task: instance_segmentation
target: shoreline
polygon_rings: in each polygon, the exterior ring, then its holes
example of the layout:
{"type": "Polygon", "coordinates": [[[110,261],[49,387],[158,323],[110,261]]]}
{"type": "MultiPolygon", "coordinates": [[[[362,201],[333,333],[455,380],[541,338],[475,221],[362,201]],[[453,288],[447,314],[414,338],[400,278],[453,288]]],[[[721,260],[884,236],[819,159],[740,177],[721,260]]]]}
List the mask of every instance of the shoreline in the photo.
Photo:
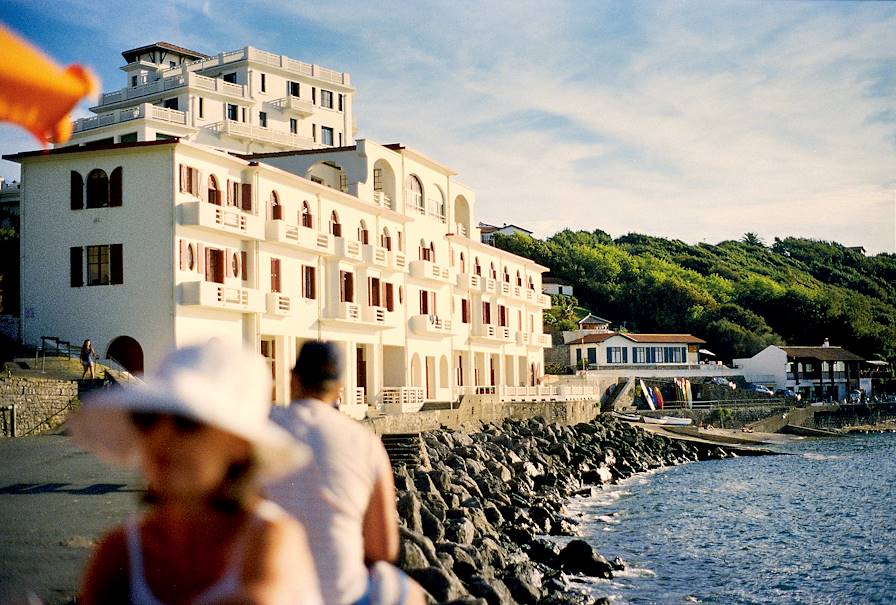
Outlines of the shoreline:
{"type": "Polygon", "coordinates": [[[648,471],[689,462],[734,457],[734,450],[748,451],[753,455],[768,455],[776,452],[665,435],[643,430],[603,414],[593,421],[565,427],[535,419],[483,425],[479,432],[470,434],[442,429],[422,434],[425,454],[417,467],[397,466],[394,471],[398,493],[402,543],[399,565],[422,585],[437,602],[462,604],[485,601],[490,605],[549,603],[585,605],[610,602],[578,591],[575,576],[609,579],[626,570],[626,563],[618,558],[610,560],[577,535],[576,521],[565,510],[572,497],[597,495],[603,487],[648,471]],[[562,548],[557,541],[569,539],[562,548]]]}

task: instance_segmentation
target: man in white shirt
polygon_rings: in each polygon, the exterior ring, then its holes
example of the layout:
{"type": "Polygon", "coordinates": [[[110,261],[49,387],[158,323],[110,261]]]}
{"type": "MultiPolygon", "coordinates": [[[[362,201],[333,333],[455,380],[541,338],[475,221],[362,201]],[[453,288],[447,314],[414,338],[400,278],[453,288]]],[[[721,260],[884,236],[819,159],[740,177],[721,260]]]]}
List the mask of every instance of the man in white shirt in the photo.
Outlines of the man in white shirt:
{"type": "Polygon", "coordinates": [[[421,604],[425,602],[422,589],[395,566],[384,564],[396,560],[399,547],[395,489],[389,459],[380,439],[364,426],[339,412],[335,406],[341,386],[342,362],[338,349],[329,343],[309,341],[301,348],[292,376],[292,404],[287,408],[274,408],[271,418],[292,433],[296,440],[308,446],[313,454],[311,463],[268,488],[268,495],[298,519],[305,527],[326,605],[381,604],[421,604]]]}

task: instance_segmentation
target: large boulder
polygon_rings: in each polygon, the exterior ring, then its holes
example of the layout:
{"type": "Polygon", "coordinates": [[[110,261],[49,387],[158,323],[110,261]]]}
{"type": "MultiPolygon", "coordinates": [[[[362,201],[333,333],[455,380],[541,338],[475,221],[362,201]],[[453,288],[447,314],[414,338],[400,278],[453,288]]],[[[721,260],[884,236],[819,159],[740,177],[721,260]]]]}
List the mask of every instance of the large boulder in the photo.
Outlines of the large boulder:
{"type": "Polygon", "coordinates": [[[410,571],[416,569],[422,569],[428,567],[430,564],[420,547],[414,542],[408,540],[400,541],[398,561],[397,560],[398,567],[406,571],[410,571]]]}
{"type": "Polygon", "coordinates": [[[410,570],[409,575],[416,581],[438,602],[443,602],[465,597],[468,592],[458,578],[452,573],[440,567],[431,566],[423,569],[410,570]]]}
{"type": "Polygon", "coordinates": [[[416,533],[422,533],[421,508],[421,504],[415,492],[406,492],[398,499],[397,506],[397,510],[401,518],[404,519],[409,530],[416,533]]]}
{"type": "Polygon", "coordinates": [[[465,517],[461,519],[451,519],[446,523],[445,532],[445,539],[459,544],[472,544],[476,534],[474,525],[470,520],[465,517]]]}
{"type": "Polygon", "coordinates": [[[514,605],[515,602],[507,586],[500,580],[496,578],[492,578],[488,579],[480,577],[474,577],[467,583],[467,587],[471,594],[485,599],[489,605],[514,605]]]}
{"type": "Polygon", "coordinates": [[[573,539],[560,552],[558,556],[562,569],[566,571],[580,573],[593,577],[608,579],[613,578],[612,568],[608,561],[591,547],[587,542],[579,539],[573,539]]]}

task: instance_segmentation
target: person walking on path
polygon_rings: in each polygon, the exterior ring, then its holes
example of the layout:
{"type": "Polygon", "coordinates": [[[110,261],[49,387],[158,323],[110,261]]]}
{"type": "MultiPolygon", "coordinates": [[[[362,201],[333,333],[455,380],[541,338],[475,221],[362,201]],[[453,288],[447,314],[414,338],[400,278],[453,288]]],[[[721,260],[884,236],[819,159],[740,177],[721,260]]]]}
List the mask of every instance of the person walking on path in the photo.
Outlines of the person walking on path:
{"type": "Polygon", "coordinates": [[[101,395],[88,397],[81,409],[69,419],[73,440],[106,461],[119,464],[138,463],[147,482],[148,512],[107,533],[96,549],[84,575],[79,603],[86,605],[105,603],[132,603],[144,605],[222,604],[320,605],[322,601],[303,528],[280,507],[260,497],[260,482],[289,473],[308,460],[309,450],[294,441],[288,432],[269,421],[271,376],[262,357],[214,339],[205,344],[183,348],[167,356],[156,375],[137,386],[105,390],[101,395]]]}
{"type": "Polygon", "coordinates": [[[95,379],[94,362],[97,356],[96,352],[92,345],[90,339],[86,339],[81,347],[80,356],[80,361],[83,367],[83,371],[81,379],[83,380],[89,371],[91,380],[95,379]]]}
{"type": "Polygon", "coordinates": [[[399,543],[395,490],[389,458],[379,438],[361,424],[339,412],[335,406],[341,387],[342,361],[338,351],[331,343],[306,342],[300,350],[292,376],[293,401],[289,407],[272,409],[272,419],[291,432],[297,441],[309,447],[313,452],[312,463],[268,487],[268,496],[290,512],[305,526],[326,605],[366,605],[393,604],[422,605],[425,601],[423,589],[391,563],[398,557],[399,543]]]}

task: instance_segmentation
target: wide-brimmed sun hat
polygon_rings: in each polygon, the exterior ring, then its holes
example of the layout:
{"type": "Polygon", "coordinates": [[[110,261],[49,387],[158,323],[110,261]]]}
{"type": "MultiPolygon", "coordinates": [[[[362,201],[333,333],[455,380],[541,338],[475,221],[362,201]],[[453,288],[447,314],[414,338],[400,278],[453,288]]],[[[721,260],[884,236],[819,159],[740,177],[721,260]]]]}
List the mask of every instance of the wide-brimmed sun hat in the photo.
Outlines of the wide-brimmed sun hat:
{"type": "Polygon", "coordinates": [[[74,441],[106,462],[135,468],[140,462],[138,443],[140,434],[131,421],[131,412],[152,412],[185,417],[241,437],[252,445],[261,481],[277,478],[301,466],[310,456],[308,448],[296,442],[288,432],[269,420],[271,385],[271,375],[264,358],[257,354],[216,338],[203,343],[178,349],[165,357],[156,373],[137,385],[109,388],[98,394],[85,397],[82,407],[69,418],[69,426],[74,441]]]}

